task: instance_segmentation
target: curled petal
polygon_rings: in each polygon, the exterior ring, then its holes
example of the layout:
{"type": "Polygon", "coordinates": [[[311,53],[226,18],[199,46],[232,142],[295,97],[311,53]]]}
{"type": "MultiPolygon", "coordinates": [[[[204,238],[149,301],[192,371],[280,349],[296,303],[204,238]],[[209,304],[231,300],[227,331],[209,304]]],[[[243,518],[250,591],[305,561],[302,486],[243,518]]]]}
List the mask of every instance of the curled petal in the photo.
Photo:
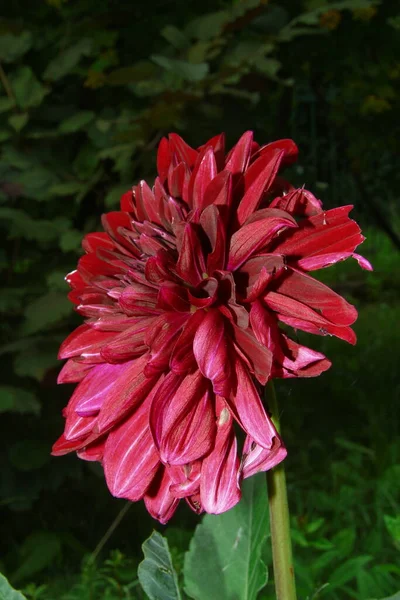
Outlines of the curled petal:
{"type": "Polygon", "coordinates": [[[170,489],[173,482],[166,467],[161,466],[155,478],[144,496],[144,500],[147,510],[153,517],[163,524],[167,523],[170,518],[172,517],[179,503],[179,499],[174,496],[170,489]]]}
{"type": "Polygon", "coordinates": [[[257,473],[267,471],[276,466],[287,457],[287,451],[282,442],[279,436],[275,437],[271,449],[266,449],[257,444],[250,436],[247,436],[243,449],[243,454],[241,468],[242,474],[244,479],[256,474],[257,473]]]}
{"type": "Polygon", "coordinates": [[[226,397],[229,395],[231,389],[229,359],[229,339],[226,333],[224,323],[224,319],[221,314],[217,309],[210,309],[199,326],[193,342],[193,351],[201,372],[204,376],[212,381],[214,393],[226,397]]]}

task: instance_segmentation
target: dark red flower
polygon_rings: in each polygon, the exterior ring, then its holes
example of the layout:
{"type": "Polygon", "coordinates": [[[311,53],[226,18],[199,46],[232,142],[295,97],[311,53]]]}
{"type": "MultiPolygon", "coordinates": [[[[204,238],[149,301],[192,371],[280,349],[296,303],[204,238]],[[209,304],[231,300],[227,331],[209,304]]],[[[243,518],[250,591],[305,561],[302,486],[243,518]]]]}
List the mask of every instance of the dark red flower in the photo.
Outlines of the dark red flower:
{"type": "Polygon", "coordinates": [[[164,523],[171,517],[181,497],[197,512],[221,513],[239,502],[241,478],[272,468],[286,456],[286,450],[260,398],[260,391],[270,377],[307,377],[322,374],[331,364],[322,354],[296,343],[279,327],[280,323],[321,335],[334,335],[351,343],[356,341],[351,326],[357,318],[356,308],[307,273],[353,256],[366,269],[371,265],[353,251],[364,239],[357,224],[348,217],[350,206],[324,211],[320,201],[305,189],[295,189],[277,174],[280,169],[296,160],[298,150],[292,140],[281,140],[259,148],[248,131],[225,157],[223,134],[215,137],[196,150],[188,146],[176,133],[161,141],[157,157],[158,176],[152,189],[144,180],[121,198],[121,211],[103,215],[104,232],[87,234],[82,245],[86,253],[79,261],[78,269],[66,277],[72,289],[69,297],[86,321],[61,345],[60,358],[67,358],[58,382],[79,382],[65,411],[65,431],[52,450],[57,456],[75,450],[82,459],[102,462],[108,487],[113,495],[136,501],[143,498],[150,513],[164,523]],[[247,434],[239,457],[234,423],[247,434]]]}

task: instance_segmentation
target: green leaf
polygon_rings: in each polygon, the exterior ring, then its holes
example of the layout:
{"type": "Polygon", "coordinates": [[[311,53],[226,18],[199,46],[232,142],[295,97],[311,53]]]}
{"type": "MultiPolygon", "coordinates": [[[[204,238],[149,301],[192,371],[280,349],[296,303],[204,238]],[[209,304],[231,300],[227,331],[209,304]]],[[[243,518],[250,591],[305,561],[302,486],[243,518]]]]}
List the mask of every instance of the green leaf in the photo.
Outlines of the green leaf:
{"type": "Polygon", "coordinates": [[[174,59],[159,55],[152,55],[151,58],[154,62],[168,71],[170,71],[188,81],[200,81],[206,77],[210,68],[207,63],[193,64],[182,60],[174,59]]]}
{"type": "Polygon", "coordinates": [[[189,549],[185,556],[184,568],[185,590],[189,596],[198,600],[231,600],[235,598],[242,600],[256,600],[258,592],[267,584],[267,569],[261,558],[268,532],[268,508],[265,476],[261,474],[245,481],[242,487],[243,495],[239,504],[229,511],[220,515],[206,515],[197,527],[189,549]]]}
{"type": "Polygon", "coordinates": [[[344,585],[356,577],[358,571],[371,561],[372,557],[368,555],[363,556],[359,556],[354,558],[351,558],[337,568],[331,575],[328,579],[329,583],[329,591],[333,591],[335,589],[344,585]]]}
{"type": "Polygon", "coordinates": [[[26,113],[22,114],[19,114],[13,115],[8,118],[8,122],[10,125],[15,131],[20,132],[27,123],[30,116],[26,113]]]}
{"type": "Polygon", "coordinates": [[[69,73],[76,67],[83,56],[88,56],[92,53],[93,47],[92,41],[88,38],[83,38],[73,46],[62,52],[51,61],[47,67],[43,75],[44,79],[55,81],[57,81],[69,73]]]}
{"type": "Polygon", "coordinates": [[[59,133],[73,133],[83,128],[91,122],[95,116],[95,113],[92,111],[80,111],[75,114],[62,122],[59,127],[59,133]]]}
{"type": "Polygon", "coordinates": [[[17,355],[14,360],[14,370],[17,376],[22,377],[32,377],[38,381],[42,381],[47,372],[58,365],[57,354],[59,343],[52,345],[51,349],[44,350],[33,347],[17,355]]]}
{"type": "MultiPolygon", "coordinates": [[[[400,600],[400,591],[389,597],[381,598],[379,600],[400,600]]],[[[372,600],[376,600],[378,599],[370,599],[372,600]]]]}
{"type": "Polygon", "coordinates": [[[18,36],[8,33],[0,35],[0,60],[6,63],[13,62],[25,54],[29,50],[32,45],[32,34],[28,31],[24,31],[18,36]]]}
{"type": "Polygon", "coordinates": [[[52,564],[60,553],[61,547],[60,541],[55,533],[44,531],[38,531],[31,534],[23,543],[20,551],[21,555],[19,568],[14,572],[12,577],[15,582],[32,576],[52,564]]]}
{"type": "Polygon", "coordinates": [[[45,465],[50,459],[50,449],[48,444],[39,440],[21,440],[11,446],[8,453],[11,464],[20,471],[29,471],[39,469],[45,465]]]}
{"type": "Polygon", "coordinates": [[[20,592],[11,587],[7,579],[0,573],[0,600],[27,600],[25,596],[20,592]]]}
{"type": "Polygon", "coordinates": [[[185,34],[189,37],[204,41],[210,40],[221,35],[224,26],[230,21],[230,15],[229,11],[225,10],[204,15],[193,20],[186,26],[185,34]]]}
{"type": "Polygon", "coordinates": [[[181,32],[178,28],[172,25],[166,25],[161,31],[161,35],[173,46],[178,49],[183,49],[187,48],[190,44],[190,42],[186,35],[181,32]]]}
{"type": "Polygon", "coordinates": [[[15,95],[17,104],[20,108],[25,109],[40,105],[43,99],[49,91],[46,87],[41,84],[34,74],[30,67],[26,66],[22,66],[10,78],[12,87],[15,95]]]}
{"type": "Polygon", "coordinates": [[[6,97],[1,97],[0,100],[0,113],[5,112],[11,109],[15,106],[15,102],[10,98],[6,97]]]}
{"type": "Polygon", "coordinates": [[[141,585],[150,600],[181,600],[181,596],[179,590],[177,576],[173,566],[167,540],[159,533],[154,531],[150,537],[145,541],[142,547],[145,558],[139,565],[138,570],[138,577],[141,585]]]}
{"type": "Polygon", "coordinates": [[[0,413],[11,412],[22,414],[33,414],[37,415],[40,413],[41,407],[35,395],[30,391],[15,387],[9,386],[0,386],[0,413]]]}
{"type": "Polygon", "coordinates": [[[384,514],[384,521],[387,529],[389,533],[393,539],[397,544],[400,544],[400,515],[396,515],[395,517],[384,514]]]}
{"type": "Polygon", "coordinates": [[[71,305],[64,293],[56,292],[51,292],[38,298],[27,306],[25,312],[25,322],[23,325],[23,334],[30,334],[41,330],[58,322],[66,316],[70,314],[71,309],[71,305]]]}
{"type": "Polygon", "coordinates": [[[125,192],[129,190],[131,184],[127,183],[126,185],[118,185],[110,189],[110,190],[107,194],[104,199],[105,207],[108,209],[117,207],[122,196],[125,192]]]}

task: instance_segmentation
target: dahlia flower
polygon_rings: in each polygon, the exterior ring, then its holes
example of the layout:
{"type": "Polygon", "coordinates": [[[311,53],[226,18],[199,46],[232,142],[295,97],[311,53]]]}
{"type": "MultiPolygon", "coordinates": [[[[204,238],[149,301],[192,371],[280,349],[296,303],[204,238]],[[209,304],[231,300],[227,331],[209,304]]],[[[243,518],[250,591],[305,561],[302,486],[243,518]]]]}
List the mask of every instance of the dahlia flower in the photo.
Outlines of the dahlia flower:
{"type": "Polygon", "coordinates": [[[59,357],[68,360],[59,374],[59,383],[79,383],[64,411],[65,431],[52,450],[55,456],[75,451],[81,459],[102,462],[108,488],[113,495],[135,501],[143,499],[149,512],[164,524],[172,515],[182,497],[195,512],[222,513],[240,500],[242,479],[275,466],[286,457],[286,450],[259,395],[270,377],[307,377],[319,375],[331,366],[326,356],[294,341],[280,324],[320,335],[334,335],[354,345],[356,338],[351,326],[358,316],[354,307],[328,287],[311,277],[309,273],[352,256],[367,270],[370,263],[353,252],[364,239],[357,224],[348,217],[351,205],[324,211],[320,201],[305,189],[296,189],[277,173],[297,159],[297,146],[290,140],[282,140],[260,147],[247,131],[227,155],[224,149],[224,135],[218,135],[194,150],[175,133],[160,142],[157,159],[158,176],[152,188],[143,180],[121,198],[121,210],[103,215],[104,232],[87,234],[83,242],[84,255],[79,259],[78,268],[66,277],[72,289],[69,297],[85,320],[62,344],[59,357]],[[246,437],[239,453],[237,433],[241,428],[246,437]]]}

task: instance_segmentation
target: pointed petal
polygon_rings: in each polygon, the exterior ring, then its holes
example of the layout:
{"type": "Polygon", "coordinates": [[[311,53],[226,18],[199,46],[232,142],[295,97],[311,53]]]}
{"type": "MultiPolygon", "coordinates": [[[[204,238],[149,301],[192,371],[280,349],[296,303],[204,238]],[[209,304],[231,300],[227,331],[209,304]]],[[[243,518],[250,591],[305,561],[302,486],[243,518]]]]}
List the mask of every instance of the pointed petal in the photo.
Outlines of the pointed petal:
{"type": "MultiPolygon", "coordinates": [[[[278,312],[292,316],[296,315],[302,318],[313,320],[312,315],[309,310],[310,308],[319,313],[324,319],[317,321],[323,323],[326,319],[335,325],[346,326],[353,324],[357,317],[357,310],[343,298],[332,290],[327,286],[306,274],[292,269],[288,269],[276,282],[273,289],[280,295],[286,296],[282,303],[285,307],[285,311],[278,309],[278,312]],[[297,302],[293,313],[288,312],[290,309],[290,303],[286,298],[293,298],[297,302]],[[303,304],[305,308],[302,312],[299,302],[303,304]]],[[[270,294],[266,293],[265,299],[268,305],[272,307],[271,302],[268,298],[270,294]]],[[[274,295],[274,302],[280,300],[274,295]]]]}
{"type": "Polygon", "coordinates": [[[235,356],[235,369],[237,382],[236,393],[233,392],[228,402],[229,406],[232,411],[234,416],[244,430],[249,435],[260,445],[265,448],[270,449],[272,445],[273,439],[277,434],[274,426],[270,418],[266,413],[261,401],[259,394],[256,389],[248,370],[240,359],[235,356]]]}
{"type": "Polygon", "coordinates": [[[116,363],[138,357],[147,352],[148,348],[144,341],[144,334],[153,323],[156,317],[142,317],[133,325],[122,332],[117,334],[113,332],[113,340],[101,348],[101,355],[106,362],[111,363],[116,363]]]}
{"type": "Polygon", "coordinates": [[[210,242],[211,250],[207,257],[207,272],[212,273],[217,270],[223,270],[225,265],[226,247],[226,230],[220,213],[216,206],[211,205],[204,210],[200,218],[200,223],[210,242]]]}
{"type": "Polygon", "coordinates": [[[235,343],[238,350],[240,350],[243,359],[248,363],[250,371],[253,373],[261,384],[265,385],[269,378],[272,366],[272,354],[270,350],[258,342],[251,329],[245,330],[235,325],[233,325],[235,343]]]}
{"type": "Polygon", "coordinates": [[[179,135],[174,133],[170,133],[169,136],[170,144],[170,148],[174,154],[178,157],[178,162],[185,162],[189,167],[193,167],[198,156],[198,152],[189,146],[179,135]]]}
{"type": "Polygon", "coordinates": [[[68,383],[76,383],[81,381],[88,373],[94,366],[90,364],[85,364],[74,359],[69,359],[64,365],[59,373],[57,380],[57,384],[68,383]]]}
{"type": "Polygon", "coordinates": [[[205,192],[209,184],[217,175],[217,169],[213,149],[209,147],[205,150],[203,158],[200,154],[199,156],[198,162],[192,174],[190,183],[189,184],[189,195],[192,199],[192,207],[195,209],[202,209],[204,206],[204,200],[205,192]]]}
{"type": "Polygon", "coordinates": [[[221,171],[209,184],[206,189],[204,194],[203,203],[204,208],[212,204],[216,206],[230,206],[232,202],[232,175],[230,171],[221,171]]]}
{"type": "Polygon", "coordinates": [[[293,215],[304,216],[312,216],[322,212],[322,202],[318,199],[309,191],[302,188],[292,190],[283,196],[275,198],[270,205],[271,208],[278,208],[286,211],[293,215]]]}
{"type": "Polygon", "coordinates": [[[202,464],[200,486],[200,496],[202,506],[207,513],[219,514],[228,510],[238,503],[241,496],[239,484],[239,460],[237,454],[237,443],[232,423],[232,418],[229,411],[224,402],[220,401],[217,416],[217,432],[215,446],[211,453],[205,457],[202,464]]]}
{"type": "Polygon", "coordinates": [[[232,149],[228,155],[225,170],[230,171],[234,175],[242,174],[247,168],[250,158],[252,149],[253,137],[253,131],[246,131],[241,137],[237,143],[232,149]]]}
{"type": "Polygon", "coordinates": [[[105,437],[99,439],[77,450],[77,455],[80,459],[85,460],[91,462],[102,462],[104,453],[105,443],[105,437]]]}
{"type": "Polygon", "coordinates": [[[177,272],[181,278],[195,286],[203,280],[203,273],[206,273],[206,269],[203,250],[199,237],[199,233],[194,225],[190,223],[187,223],[184,228],[182,243],[176,268],[177,272]]]}
{"type": "Polygon", "coordinates": [[[204,318],[206,313],[202,310],[198,310],[191,316],[184,326],[178,338],[175,343],[171,354],[170,363],[171,370],[176,374],[183,374],[196,367],[197,365],[193,351],[193,343],[196,332],[201,323],[204,318]]]}
{"type": "Polygon", "coordinates": [[[160,178],[163,183],[166,180],[169,166],[171,161],[170,149],[168,140],[164,136],[160,141],[158,146],[157,157],[157,171],[160,178]]]}
{"type": "Polygon", "coordinates": [[[284,155],[284,151],[277,151],[273,155],[266,154],[261,156],[249,167],[244,176],[245,192],[237,210],[237,218],[239,225],[242,225],[257,209],[264,195],[270,188],[277,174],[284,155]]]}
{"type": "Polygon", "coordinates": [[[144,368],[148,361],[148,354],[137,359],[120,365],[108,365],[114,368],[118,367],[123,368],[119,377],[103,396],[103,401],[99,415],[96,424],[96,432],[103,433],[108,431],[112,426],[121,421],[130,413],[134,411],[143,401],[151,391],[158,381],[158,377],[147,378],[144,374],[144,368]]]}
{"type": "Polygon", "coordinates": [[[103,465],[107,484],[112,495],[136,501],[142,498],[155,475],[160,463],[159,456],[153,441],[149,425],[149,401],[145,401],[135,413],[120,425],[115,428],[109,433],[105,446],[103,465]]]}
{"type": "Polygon", "coordinates": [[[86,352],[95,352],[115,336],[115,332],[107,332],[97,331],[84,324],[76,328],[64,341],[61,345],[58,356],[59,359],[72,358],[70,357],[78,356],[86,352]]]}

